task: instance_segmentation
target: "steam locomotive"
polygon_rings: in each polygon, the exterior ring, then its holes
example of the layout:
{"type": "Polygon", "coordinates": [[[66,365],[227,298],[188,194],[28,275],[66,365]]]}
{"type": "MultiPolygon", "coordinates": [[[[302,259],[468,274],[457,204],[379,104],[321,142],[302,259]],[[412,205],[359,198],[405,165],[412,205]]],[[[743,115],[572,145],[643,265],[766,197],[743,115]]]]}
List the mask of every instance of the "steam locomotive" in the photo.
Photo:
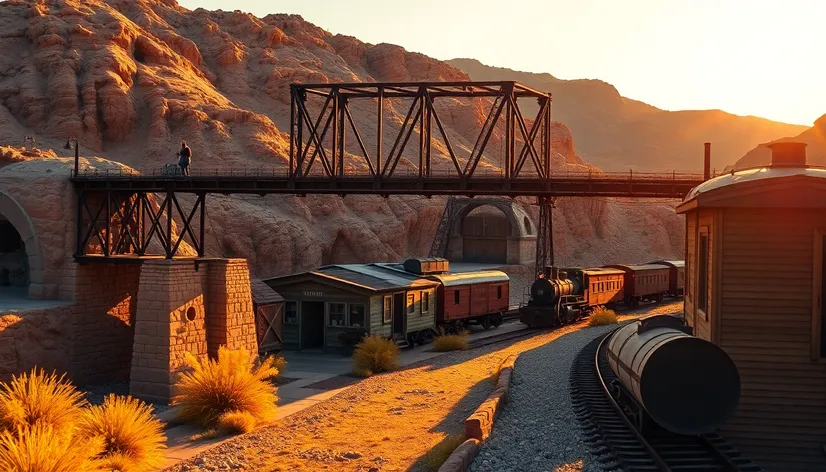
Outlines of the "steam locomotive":
{"type": "Polygon", "coordinates": [[[531,285],[529,301],[518,309],[522,323],[532,327],[553,327],[572,323],[587,315],[595,308],[601,306],[612,307],[619,304],[634,308],[642,301],[662,301],[665,296],[681,296],[683,291],[684,269],[684,261],[657,261],[640,265],[614,265],[597,268],[567,268],[547,267],[542,275],[531,285]]]}

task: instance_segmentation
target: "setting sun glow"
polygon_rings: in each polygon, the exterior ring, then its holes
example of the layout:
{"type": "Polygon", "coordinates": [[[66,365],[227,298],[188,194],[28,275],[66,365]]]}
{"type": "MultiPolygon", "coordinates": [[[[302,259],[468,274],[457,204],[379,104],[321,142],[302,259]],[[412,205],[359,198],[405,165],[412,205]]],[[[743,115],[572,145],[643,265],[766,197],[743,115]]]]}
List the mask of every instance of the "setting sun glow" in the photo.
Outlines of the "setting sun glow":
{"type": "Polygon", "coordinates": [[[630,0],[619,2],[612,0],[526,0],[511,3],[491,0],[422,0],[411,2],[372,0],[308,0],[301,2],[266,2],[259,0],[182,0],[183,7],[248,11],[261,17],[271,13],[296,13],[334,34],[351,35],[370,43],[389,42],[440,59],[470,57],[489,65],[531,72],[547,72],[561,79],[594,78],[612,83],[622,95],[666,109],[720,109],[740,115],[754,115],[791,123],[809,125],[826,110],[826,89],[821,84],[826,68],[816,55],[821,43],[822,18],[826,18],[826,3],[812,0],[630,0]]]}

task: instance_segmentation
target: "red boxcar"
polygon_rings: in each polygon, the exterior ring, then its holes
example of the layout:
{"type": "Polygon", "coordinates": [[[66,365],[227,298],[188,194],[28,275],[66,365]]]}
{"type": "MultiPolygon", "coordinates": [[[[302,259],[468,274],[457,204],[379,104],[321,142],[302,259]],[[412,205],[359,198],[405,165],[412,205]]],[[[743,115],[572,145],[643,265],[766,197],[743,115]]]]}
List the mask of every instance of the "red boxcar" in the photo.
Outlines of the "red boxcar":
{"type": "Polygon", "coordinates": [[[509,309],[509,276],[503,272],[497,271],[477,271],[472,272],[432,275],[426,276],[441,283],[437,290],[437,324],[457,328],[467,324],[480,324],[486,329],[492,326],[498,326],[502,321],[502,314],[509,309]]]}
{"type": "Polygon", "coordinates": [[[657,264],[633,265],[622,265],[621,264],[605,266],[622,270],[625,272],[624,280],[625,302],[629,306],[634,307],[644,300],[661,301],[669,290],[669,267],[657,264]]]}
{"type": "Polygon", "coordinates": [[[683,296],[685,283],[685,263],[683,260],[669,261],[659,261],[653,261],[648,264],[656,264],[668,266],[670,271],[669,280],[669,294],[672,296],[683,296]]]}

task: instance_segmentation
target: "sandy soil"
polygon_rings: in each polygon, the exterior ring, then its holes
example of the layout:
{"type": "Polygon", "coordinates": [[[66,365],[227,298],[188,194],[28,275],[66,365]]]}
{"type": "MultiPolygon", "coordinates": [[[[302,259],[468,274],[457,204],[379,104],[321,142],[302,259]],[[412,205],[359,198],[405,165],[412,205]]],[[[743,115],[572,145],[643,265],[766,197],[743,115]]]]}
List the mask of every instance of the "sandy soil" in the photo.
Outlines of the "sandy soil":
{"type": "MultiPolygon", "coordinates": [[[[425,471],[423,456],[451,435],[463,433],[463,420],[480,404],[493,388],[492,376],[507,355],[529,350],[586,327],[584,323],[544,333],[510,345],[494,345],[462,352],[449,353],[398,372],[373,377],[320,404],[291,416],[281,423],[238,438],[167,470],[172,471],[217,470],[297,471],[333,470],[340,471],[425,471]]],[[[683,302],[673,302],[639,309],[623,315],[622,320],[646,314],[679,312],[683,302]]],[[[576,464],[572,464],[566,470],[576,470],[576,464]]]]}

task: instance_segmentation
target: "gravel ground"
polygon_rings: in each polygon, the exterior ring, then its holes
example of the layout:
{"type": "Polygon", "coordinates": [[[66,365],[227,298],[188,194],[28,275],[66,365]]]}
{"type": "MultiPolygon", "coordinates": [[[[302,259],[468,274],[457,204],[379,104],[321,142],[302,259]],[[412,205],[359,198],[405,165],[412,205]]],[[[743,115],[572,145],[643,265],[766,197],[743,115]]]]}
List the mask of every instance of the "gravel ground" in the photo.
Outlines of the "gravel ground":
{"type": "Polygon", "coordinates": [[[570,403],[569,386],[569,377],[571,365],[575,357],[586,344],[598,336],[617,327],[613,325],[585,329],[568,334],[552,342],[522,353],[516,363],[509,400],[497,419],[490,438],[483,446],[471,466],[472,472],[503,471],[538,471],[542,472],[595,471],[602,470],[597,461],[592,458],[580,438],[577,420],[570,403]]]}

